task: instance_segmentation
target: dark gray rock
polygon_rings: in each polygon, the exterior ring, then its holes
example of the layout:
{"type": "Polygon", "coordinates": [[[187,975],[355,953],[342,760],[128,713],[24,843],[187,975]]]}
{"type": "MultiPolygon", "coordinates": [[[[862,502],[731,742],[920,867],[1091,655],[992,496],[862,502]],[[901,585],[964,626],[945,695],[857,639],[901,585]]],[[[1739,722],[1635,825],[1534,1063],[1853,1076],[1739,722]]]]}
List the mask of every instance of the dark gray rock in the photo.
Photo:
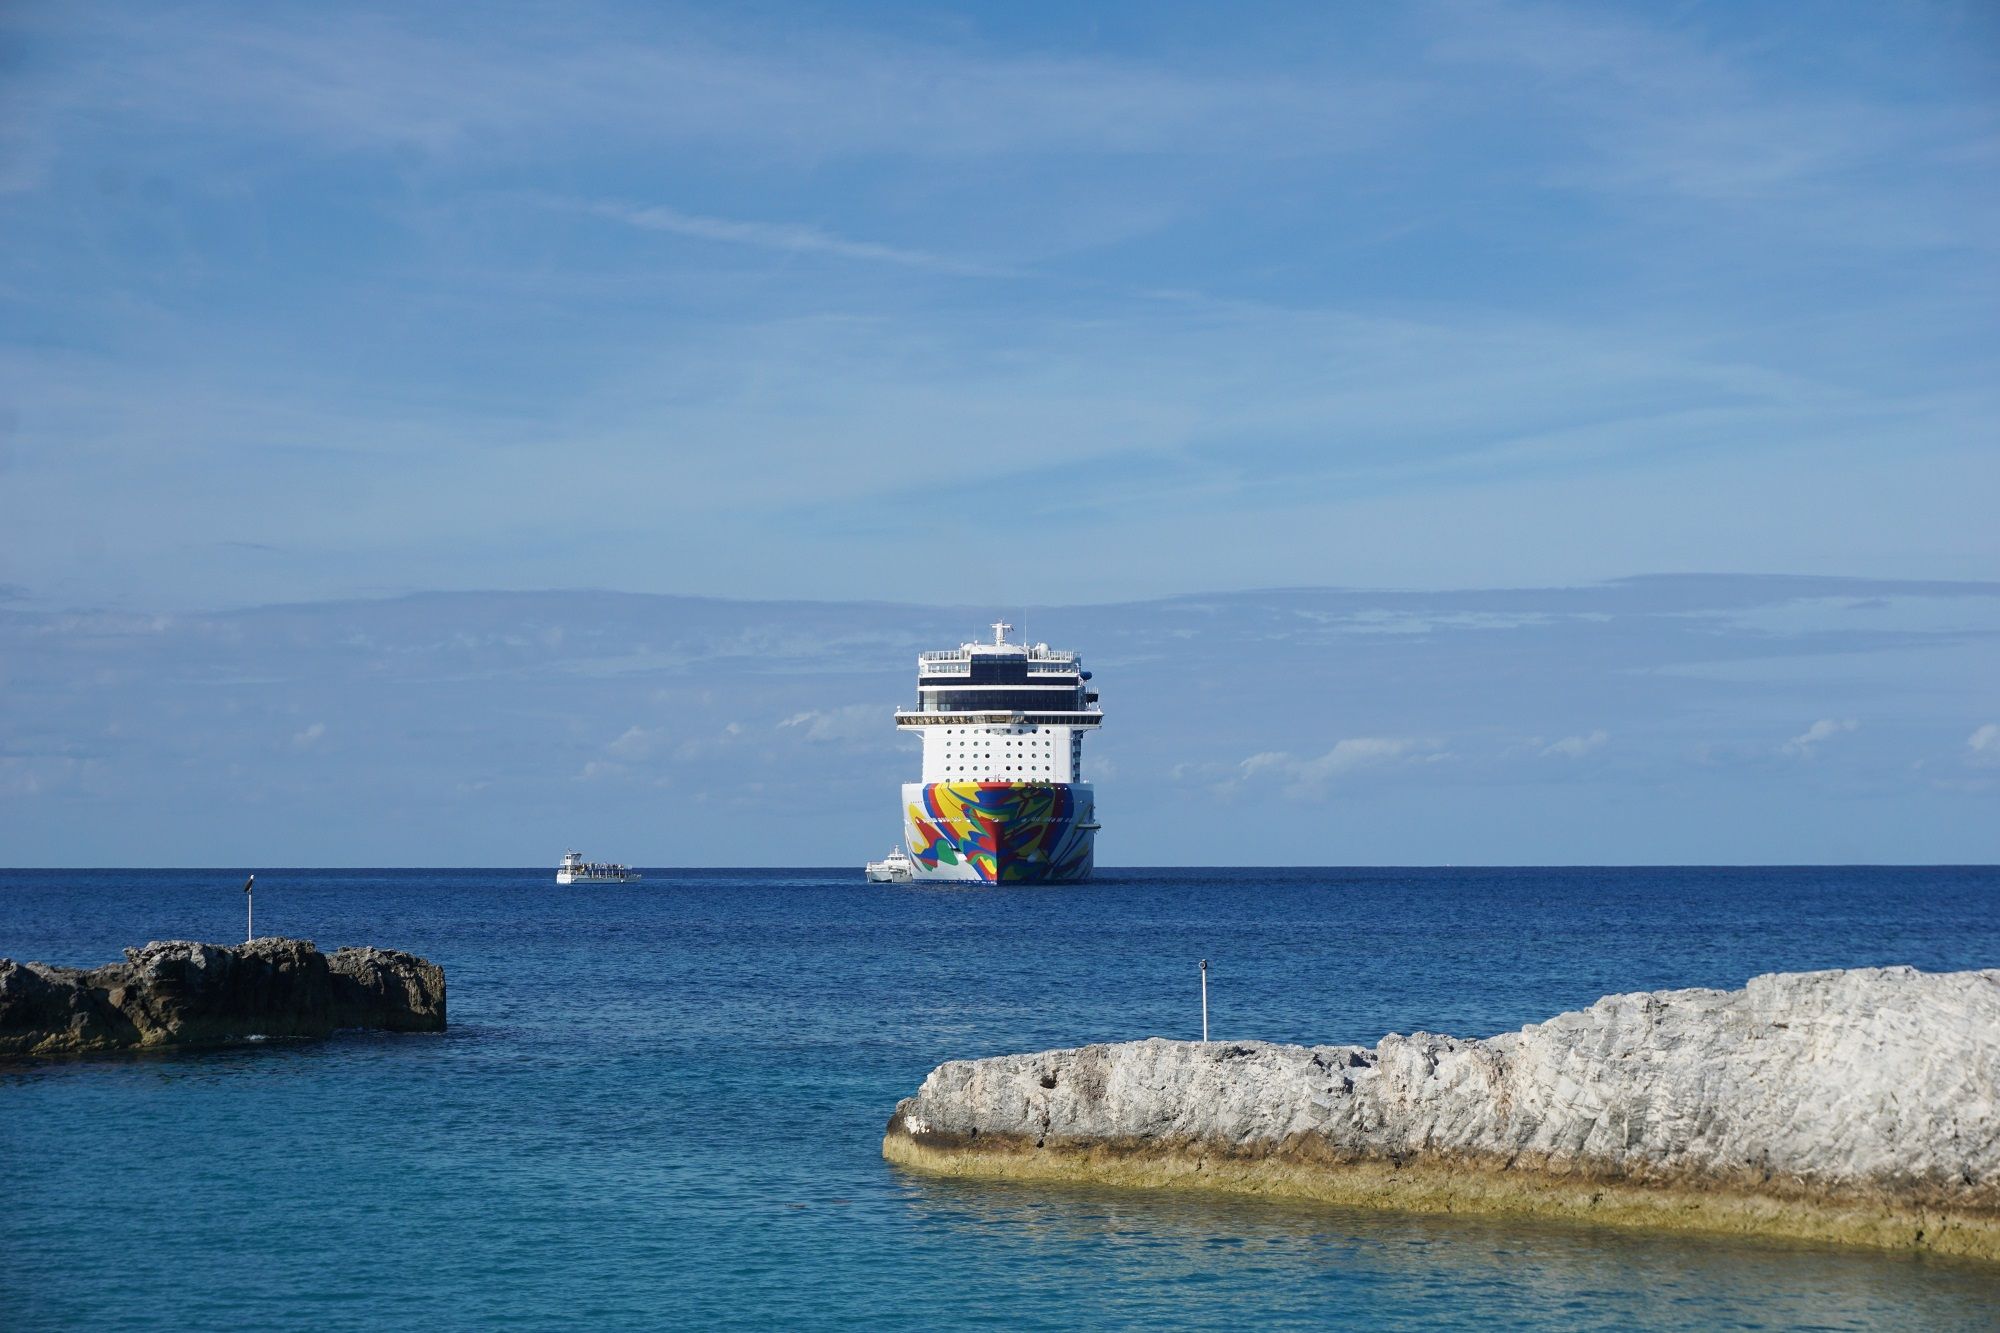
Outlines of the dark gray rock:
{"type": "Polygon", "coordinates": [[[446,986],[443,968],[404,952],[367,947],[341,948],[328,961],[336,1026],[406,1032],[443,1030],[446,1023],[446,986]]]}
{"type": "Polygon", "coordinates": [[[322,1037],[346,1027],[433,1032],[445,1028],[445,977],[440,967],[406,953],[369,948],[340,950],[329,960],[308,941],[264,937],[236,947],[168,940],[125,950],[125,961],[87,970],[0,960],[0,1056],[223,1044],[253,1037],[322,1037]]]}

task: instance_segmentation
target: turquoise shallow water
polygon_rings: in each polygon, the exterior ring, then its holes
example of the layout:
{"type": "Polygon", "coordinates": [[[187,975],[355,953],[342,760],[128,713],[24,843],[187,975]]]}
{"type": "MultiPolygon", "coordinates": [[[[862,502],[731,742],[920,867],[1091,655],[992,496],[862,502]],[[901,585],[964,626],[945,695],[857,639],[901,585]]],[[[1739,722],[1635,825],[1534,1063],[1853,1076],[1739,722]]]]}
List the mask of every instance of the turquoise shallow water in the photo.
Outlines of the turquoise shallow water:
{"type": "MultiPolygon", "coordinates": [[[[1087,887],[968,890],[862,886],[853,871],[652,872],[642,884],[557,890],[550,871],[259,871],[259,925],[274,933],[411,948],[449,969],[452,1027],[444,1036],[356,1036],[192,1054],[43,1063],[0,1072],[0,1328],[192,1326],[447,1327],[802,1325],[856,1327],[1230,1325],[1513,1328],[1993,1328],[2000,1269],[1863,1252],[1128,1192],[952,1184],[898,1174],[877,1155],[888,1112],[941,1059],[1147,1035],[1197,1035],[1196,960],[1210,958],[1215,1036],[1371,1042],[1390,1029],[1489,1035],[1625,989],[1737,984],[1759,971],[1901,962],[1937,969],[2000,964],[2000,869],[1108,871],[1087,887]]],[[[234,938],[241,928],[241,871],[0,871],[0,955],[93,965],[146,938],[234,938]]]]}

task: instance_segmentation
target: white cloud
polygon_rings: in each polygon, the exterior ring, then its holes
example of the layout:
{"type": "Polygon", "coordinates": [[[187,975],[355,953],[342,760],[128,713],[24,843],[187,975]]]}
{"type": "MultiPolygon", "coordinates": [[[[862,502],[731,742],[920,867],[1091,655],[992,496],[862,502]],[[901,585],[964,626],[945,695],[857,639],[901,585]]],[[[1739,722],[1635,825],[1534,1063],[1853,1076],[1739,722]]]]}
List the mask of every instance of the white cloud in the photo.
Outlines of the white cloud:
{"type": "Polygon", "coordinates": [[[656,752],[667,740],[666,732],[660,729],[649,729],[634,725],[605,747],[607,753],[619,759],[631,761],[644,760],[656,752]]]}
{"type": "Polygon", "coordinates": [[[893,709],[884,705],[859,703],[826,710],[810,710],[797,713],[778,723],[779,729],[802,728],[804,740],[815,743],[859,741],[878,738],[892,730],[893,709]]]}
{"type": "Polygon", "coordinates": [[[1786,742],[1782,748],[1784,753],[1808,758],[1817,752],[1817,747],[1834,736],[1859,729],[1859,721],[1851,719],[1821,719],[1816,721],[1804,732],[1786,742]]]}
{"type": "Polygon", "coordinates": [[[295,749],[305,749],[311,747],[323,737],[326,731],[325,723],[316,721],[304,729],[294,734],[290,741],[295,749]]]}
{"type": "Polygon", "coordinates": [[[1965,741],[1973,763],[2000,763],[2000,724],[1988,723],[1977,728],[1965,741]]]}
{"type": "Polygon", "coordinates": [[[1361,770],[1385,768],[1392,765],[1435,762],[1450,756],[1437,752],[1437,742],[1406,738],[1363,737],[1342,739],[1321,756],[1303,757],[1284,751],[1258,753],[1243,760],[1237,765],[1242,783],[1272,777],[1284,783],[1286,794],[1299,798],[1316,794],[1330,782],[1361,770]]]}
{"type": "Polygon", "coordinates": [[[1587,735],[1573,735],[1554,742],[1541,751],[1543,757],[1556,757],[1579,758],[1606,743],[1609,738],[1608,732],[1598,728],[1587,735]]]}

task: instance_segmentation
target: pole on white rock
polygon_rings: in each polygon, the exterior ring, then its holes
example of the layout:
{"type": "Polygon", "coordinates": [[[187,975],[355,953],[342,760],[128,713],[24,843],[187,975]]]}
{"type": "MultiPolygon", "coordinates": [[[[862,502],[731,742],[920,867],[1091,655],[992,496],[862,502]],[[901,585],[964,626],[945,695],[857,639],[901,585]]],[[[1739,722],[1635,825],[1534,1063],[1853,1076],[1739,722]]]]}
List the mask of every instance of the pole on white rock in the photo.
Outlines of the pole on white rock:
{"type": "Polygon", "coordinates": [[[255,938],[254,933],[254,898],[253,889],[255,876],[253,872],[246,880],[244,891],[246,898],[246,944],[255,938]]]}
{"type": "Polygon", "coordinates": [[[1200,961],[1202,1028],[1202,1040],[1205,1044],[1209,1039],[1208,1004],[1208,990],[1207,986],[1208,962],[1205,958],[1200,961]]]}

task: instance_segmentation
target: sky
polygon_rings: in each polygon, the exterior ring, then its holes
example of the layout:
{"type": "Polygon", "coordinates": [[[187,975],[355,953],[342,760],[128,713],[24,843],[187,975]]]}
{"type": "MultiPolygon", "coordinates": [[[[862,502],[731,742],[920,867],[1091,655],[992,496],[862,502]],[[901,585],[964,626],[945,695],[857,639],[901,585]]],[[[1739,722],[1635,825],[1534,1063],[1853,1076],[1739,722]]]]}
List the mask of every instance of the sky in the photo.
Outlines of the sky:
{"type": "MultiPolygon", "coordinates": [[[[1021,634],[1083,651],[1107,720],[1085,743],[1084,775],[1096,785],[1100,864],[2000,863],[2000,583],[1682,574],[1567,587],[1435,592],[1275,589],[1007,612],[1021,634]]],[[[0,611],[0,655],[15,713],[0,767],[0,842],[16,865],[550,865],[568,848],[648,866],[861,865],[901,838],[900,785],[918,778],[918,740],[894,730],[894,708],[914,702],[916,653],[981,634],[991,606],[745,600],[577,591],[429,594],[191,614],[0,611]]]]}
{"type": "Polygon", "coordinates": [[[1062,604],[1268,586],[1458,587],[1575,582],[1680,570],[1977,579],[1993,574],[2000,349],[2000,16],[1986,3],[1292,6],[55,5],[22,0],[0,16],[0,346],[6,582],[37,604],[183,610],[443,589],[586,587],[717,596],[957,600],[1002,570],[1007,597],[1062,604]]]}
{"type": "MultiPolygon", "coordinates": [[[[419,606],[497,655],[452,680],[523,681],[504,644],[554,623],[654,638],[689,606],[725,606],[787,643],[847,615],[904,624],[851,687],[792,691],[802,667],[750,672],[723,712],[769,752],[719,772],[710,799],[789,772],[778,741],[835,746],[818,721],[775,736],[771,716],[894,703],[910,651],[967,638],[1000,609],[1031,608],[1128,673],[1136,699],[1180,700],[1106,610],[1218,598],[1254,621],[1261,589],[1319,589],[1342,614],[1398,616],[1425,596],[1549,606],[1663,585],[1761,590],[1781,627],[1721,633],[1831,644],[1884,616],[1928,645],[1779,653],[1806,678],[1742,679],[1708,731],[1673,691],[1563,718],[1537,703],[1551,677],[1585,688],[1546,625],[1432,627],[1294,660],[1285,689],[1343,700],[1300,737],[1241,722],[1182,744],[1142,713],[1102,742],[1139,803],[1189,816],[1193,791],[1235,791],[1239,823],[1125,844],[1123,860],[1631,860],[1995,859],[1993,788],[1974,734],[1999,720],[1990,587],[2000,563],[2000,15],[1988,3],[1247,5],[17,4],[0,7],[0,819],[0,863],[208,860],[248,834],[181,807],[252,778],[309,795],[250,852],[347,863],[539,860],[574,835],[518,825],[529,796],[481,796],[434,845],[376,806],[381,763],[410,763],[423,720],[381,694],[431,647],[349,653],[419,606]],[[1489,698],[1493,745],[1556,746],[1593,800],[1664,801],[1649,818],[1554,831],[1499,819],[1532,792],[1439,776],[1475,761],[1457,718],[1389,704],[1406,682],[1353,675],[1358,662],[1489,698]],[[1240,824],[1244,808],[1293,813],[1365,776],[1411,792],[1424,772],[1459,794],[1437,810],[1465,836],[1386,818],[1346,842],[1240,824]],[[260,616],[307,618],[346,674],[252,650],[260,616]],[[1748,823],[1743,786],[1761,763],[1810,781],[1748,823]],[[1674,782],[1624,767],[1643,734],[1674,782]],[[1778,578],[1831,580],[1826,598],[1774,594],[1778,578]],[[596,598],[653,598],[629,625],[596,598]],[[1439,655],[1422,663],[1371,656],[1391,641],[1439,655]],[[408,724],[357,726],[361,700],[408,724]],[[1164,772],[1208,764],[1173,797],[1164,772]]],[[[514,757],[434,756],[446,788],[577,776],[629,727],[692,739],[589,673],[554,680],[608,690],[514,757]]],[[[879,848],[828,814],[750,837],[747,814],[662,842],[605,829],[603,854],[807,863],[879,848]]],[[[1694,662],[1664,616],[1627,608],[1647,647],[1607,669],[1681,691],[1694,662]]],[[[455,704],[513,717],[517,701],[467,688],[434,699],[429,718],[457,738],[483,733],[455,704]]],[[[891,735],[868,740],[883,775],[914,764],[891,735]]],[[[1306,644],[1292,624],[1243,658],[1306,644]]],[[[1736,617],[1735,593],[1686,615],[1736,617]]]]}

